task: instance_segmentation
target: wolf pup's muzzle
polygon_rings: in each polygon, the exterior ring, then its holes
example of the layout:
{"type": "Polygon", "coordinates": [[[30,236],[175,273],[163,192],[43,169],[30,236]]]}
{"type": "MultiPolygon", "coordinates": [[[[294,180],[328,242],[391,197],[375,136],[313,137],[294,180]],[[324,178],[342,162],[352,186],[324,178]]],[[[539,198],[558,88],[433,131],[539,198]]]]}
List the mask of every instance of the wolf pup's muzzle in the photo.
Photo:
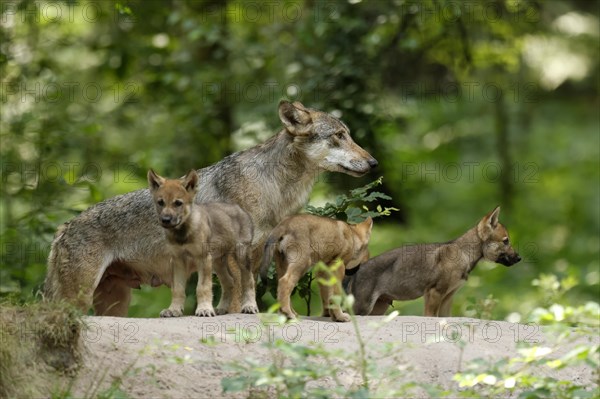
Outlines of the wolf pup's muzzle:
{"type": "Polygon", "coordinates": [[[179,223],[179,218],[168,215],[164,215],[160,217],[160,219],[161,225],[166,228],[172,228],[176,227],[179,223]]]}
{"type": "Polygon", "coordinates": [[[513,265],[517,263],[521,260],[521,257],[516,253],[513,255],[503,254],[499,256],[496,262],[503,265],[508,267],[513,265]]]}

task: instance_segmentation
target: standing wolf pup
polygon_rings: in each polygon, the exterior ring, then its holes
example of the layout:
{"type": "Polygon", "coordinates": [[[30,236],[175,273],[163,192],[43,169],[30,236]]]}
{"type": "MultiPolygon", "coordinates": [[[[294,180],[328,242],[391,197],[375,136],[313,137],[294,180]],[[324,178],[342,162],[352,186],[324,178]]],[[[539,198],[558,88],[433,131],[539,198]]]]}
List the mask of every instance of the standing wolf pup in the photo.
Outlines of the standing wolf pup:
{"type": "MultiPolygon", "coordinates": [[[[345,222],[324,217],[303,214],[290,217],[281,222],[271,233],[266,241],[263,260],[261,267],[261,277],[265,282],[269,265],[274,254],[278,279],[277,298],[281,306],[280,311],[285,314],[288,318],[293,319],[297,316],[290,303],[290,297],[293,289],[301,278],[316,262],[321,261],[330,267],[338,260],[342,260],[342,266],[333,273],[341,284],[346,269],[352,269],[369,258],[368,245],[373,223],[371,217],[356,225],[350,225],[345,222]]],[[[331,306],[330,300],[332,295],[339,295],[339,285],[330,286],[319,284],[324,315],[329,313],[334,321],[350,322],[350,316],[342,311],[339,305],[331,306]]],[[[322,271],[316,277],[328,278],[322,271]]]]}
{"type": "MultiPolygon", "coordinates": [[[[361,176],[377,165],[377,161],[353,141],[348,128],[342,121],[327,113],[305,107],[301,103],[282,101],[279,105],[279,116],[284,128],[264,143],[244,151],[233,154],[213,165],[199,170],[200,180],[194,203],[224,202],[238,205],[250,215],[255,227],[252,253],[256,273],[266,235],[284,218],[296,213],[305,205],[317,176],[324,171],[342,172],[354,176],[361,176]]],[[[164,282],[170,275],[162,276],[170,261],[163,229],[156,221],[154,205],[149,189],[142,189],[108,199],[93,206],[59,228],[52,243],[44,289],[44,298],[48,300],[68,300],[86,311],[94,304],[96,315],[127,316],[132,286],[164,282]],[[133,282],[118,276],[136,276],[133,282]],[[107,270],[111,272],[111,278],[102,278],[107,270]]]]}
{"type": "Polygon", "coordinates": [[[383,315],[393,300],[410,300],[425,296],[425,316],[450,316],[452,297],[464,283],[479,260],[484,259],[510,267],[522,259],[511,246],[506,228],[498,220],[500,206],[482,218],[476,226],[457,239],[446,243],[403,246],[384,253],[365,262],[353,276],[348,277],[347,291],[355,296],[354,310],[356,315],[383,315]]]}
{"type": "Polygon", "coordinates": [[[154,200],[160,224],[166,229],[165,235],[173,254],[171,286],[172,296],[171,305],[160,313],[160,317],[177,317],[183,315],[186,282],[194,270],[198,270],[197,299],[196,316],[215,316],[212,301],[212,278],[213,264],[221,282],[222,294],[217,310],[217,314],[228,313],[233,287],[233,281],[227,266],[233,264],[239,270],[242,278],[243,303],[247,305],[242,309],[242,313],[257,313],[253,275],[249,261],[248,250],[252,242],[252,222],[248,214],[237,205],[220,203],[195,204],[194,200],[198,187],[198,173],[193,169],[182,179],[165,179],[149,169],[147,176],[150,190],[154,200]]]}

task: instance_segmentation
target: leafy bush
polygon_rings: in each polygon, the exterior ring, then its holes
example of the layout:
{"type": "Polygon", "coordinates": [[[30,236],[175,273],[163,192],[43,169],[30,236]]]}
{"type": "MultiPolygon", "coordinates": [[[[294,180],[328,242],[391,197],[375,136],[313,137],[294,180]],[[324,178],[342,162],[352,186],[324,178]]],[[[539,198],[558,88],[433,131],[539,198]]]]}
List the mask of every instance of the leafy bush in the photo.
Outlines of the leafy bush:
{"type": "Polygon", "coordinates": [[[368,217],[376,218],[383,216],[389,216],[392,211],[396,211],[399,209],[392,207],[387,207],[383,208],[378,204],[374,210],[369,210],[365,204],[373,202],[379,199],[388,200],[392,198],[383,193],[371,190],[376,187],[383,184],[383,178],[382,176],[374,181],[362,187],[350,190],[349,195],[338,195],[333,203],[327,202],[323,207],[316,207],[309,205],[306,206],[307,213],[315,215],[333,218],[333,219],[344,220],[348,223],[353,224],[359,223],[363,221],[368,217]]]}

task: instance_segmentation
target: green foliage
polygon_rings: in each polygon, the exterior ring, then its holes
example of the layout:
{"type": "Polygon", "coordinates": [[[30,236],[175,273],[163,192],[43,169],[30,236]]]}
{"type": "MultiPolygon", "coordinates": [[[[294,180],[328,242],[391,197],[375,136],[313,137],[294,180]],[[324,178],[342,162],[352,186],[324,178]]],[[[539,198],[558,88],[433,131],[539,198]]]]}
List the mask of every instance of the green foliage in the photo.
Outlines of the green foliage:
{"type": "MultiPolygon", "coordinates": [[[[519,340],[517,356],[493,361],[477,358],[463,365],[462,355],[469,342],[452,339],[459,348],[458,372],[452,377],[456,384],[447,389],[435,384],[404,383],[409,365],[399,363],[397,367],[379,367],[378,361],[392,353],[399,354],[405,346],[403,342],[369,346],[356,323],[356,317],[351,315],[359,350],[334,350],[320,344],[308,345],[277,340],[264,344],[271,354],[271,362],[266,364],[250,358],[228,364],[225,368],[234,374],[221,380],[224,393],[249,391],[256,395],[275,393],[277,397],[301,398],[306,397],[401,397],[421,395],[424,390],[432,397],[460,397],[469,398],[494,397],[545,398],[598,398],[598,383],[600,379],[600,345],[589,338],[597,335],[600,324],[600,305],[594,301],[583,306],[573,307],[555,302],[547,309],[535,309],[527,319],[535,326],[543,324],[545,340],[540,344],[519,340]],[[576,373],[583,366],[595,373],[592,377],[596,382],[593,386],[583,385],[580,379],[557,376],[556,371],[571,369],[571,373],[576,373]],[[353,384],[343,383],[339,377],[350,370],[360,376],[359,382],[353,384]],[[563,350],[567,344],[571,348],[568,352],[563,350]],[[367,346],[371,353],[366,355],[367,346]]],[[[344,295],[336,300],[350,313],[353,298],[344,295]]],[[[323,280],[328,284],[340,284],[331,274],[323,280]]],[[[396,317],[395,312],[380,321],[382,325],[396,317]]],[[[327,272],[328,268],[321,263],[314,267],[320,271],[327,272]]],[[[556,295],[559,300],[564,301],[563,295],[556,295]]],[[[542,278],[551,281],[551,275],[542,278]]],[[[269,319],[269,325],[273,327],[273,320],[269,319]]],[[[555,291],[559,290],[559,286],[553,285],[555,291]]],[[[534,281],[533,286],[539,285],[539,281],[534,281]]]]}
{"type": "Polygon", "coordinates": [[[332,353],[322,346],[313,347],[297,344],[292,346],[283,340],[279,339],[269,345],[273,360],[270,364],[259,363],[251,359],[246,359],[242,362],[229,365],[226,369],[234,372],[234,376],[225,378],[221,381],[224,393],[235,392],[248,389],[250,387],[274,387],[277,397],[297,398],[306,397],[329,398],[333,392],[342,394],[337,387],[332,390],[316,387],[307,387],[307,383],[323,380],[327,378],[337,379],[338,375],[345,366],[339,363],[337,367],[324,367],[328,360],[325,356],[331,356],[339,359],[343,358],[343,350],[332,353]]]}
{"type": "Polygon", "coordinates": [[[521,343],[518,357],[503,359],[493,364],[488,364],[479,360],[471,362],[464,371],[456,374],[454,378],[461,390],[461,395],[465,397],[489,397],[506,396],[519,389],[519,398],[598,398],[598,386],[592,387],[582,384],[576,379],[557,378],[550,373],[541,373],[540,370],[557,370],[582,366],[589,367],[595,374],[594,379],[600,382],[600,345],[585,342],[589,334],[597,333],[600,319],[600,309],[597,302],[576,308],[566,307],[572,319],[594,321],[593,332],[582,326],[574,330],[569,322],[558,309],[562,309],[563,305],[555,304],[545,311],[535,310],[531,317],[532,321],[550,326],[546,333],[547,340],[543,346],[521,343]],[[573,344],[573,349],[562,355],[558,355],[567,343],[573,344]]]}
{"type": "Polygon", "coordinates": [[[323,207],[317,207],[310,205],[306,205],[307,212],[314,215],[323,216],[346,221],[347,223],[354,224],[362,222],[368,217],[374,218],[382,216],[389,216],[392,211],[398,211],[398,209],[393,207],[387,207],[383,208],[378,204],[374,210],[369,210],[364,204],[376,201],[381,199],[386,200],[391,200],[391,197],[383,193],[371,190],[379,185],[383,184],[383,175],[374,181],[362,187],[350,190],[349,195],[344,194],[336,196],[333,203],[327,202],[323,207]]]}
{"type": "Polygon", "coordinates": [[[467,298],[467,303],[465,315],[466,316],[472,317],[480,319],[494,319],[493,312],[499,302],[499,300],[495,298],[491,294],[486,297],[487,298],[479,299],[471,297],[467,298]]]}
{"type": "Polygon", "coordinates": [[[540,292],[544,293],[544,296],[542,304],[546,305],[554,302],[570,290],[578,285],[579,283],[575,277],[571,275],[561,279],[557,276],[553,274],[541,274],[540,276],[532,281],[532,285],[539,288],[540,292]]]}
{"type": "Polygon", "coordinates": [[[594,370],[596,381],[600,381],[600,345],[588,341],[588,336],[596,336],[600,325],[600,305],[596,302],[591,302],[575,307],[563,304],[566,292],[577,286],[577,282],[568,278],[560,280],[554,275],[544,274],[532,281],[532,285],[545,293],[555,300],[546,308],[537,307],[528,316],[527,321],[534,326],[544,325],[546,338],[542,345],[520,342],[519,357],[504,359],[492,364],[478,359],[468,364],[465,370],[456,374],[454,378],[458,383],[461,393],[465,397],[488,397],[505,396],[512,393],[516,388],[520,391],[519,398],[598,398],[598,389],[577,383],[578,379],[561,379],[549,373],[540,373],[540,370],[556,370],[586,366],[594,370]],[[561,351],[568,342],[572,348],[568,353],[561,351]]]}

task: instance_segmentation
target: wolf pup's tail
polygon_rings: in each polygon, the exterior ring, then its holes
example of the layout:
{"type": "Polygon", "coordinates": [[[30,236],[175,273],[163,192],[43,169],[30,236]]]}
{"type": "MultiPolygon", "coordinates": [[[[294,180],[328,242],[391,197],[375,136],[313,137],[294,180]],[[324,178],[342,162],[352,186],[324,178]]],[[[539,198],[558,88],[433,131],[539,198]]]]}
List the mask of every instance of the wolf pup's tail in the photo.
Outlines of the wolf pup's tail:
{"type": "Polygon", "coordinates": [[[266,241],[264,247],[262,260],[261,264],[260,271],[261,280],[266,283],[268,279],[268,271],[277,243],[279,237],[274,230],[269,236],[266,241]]]}

